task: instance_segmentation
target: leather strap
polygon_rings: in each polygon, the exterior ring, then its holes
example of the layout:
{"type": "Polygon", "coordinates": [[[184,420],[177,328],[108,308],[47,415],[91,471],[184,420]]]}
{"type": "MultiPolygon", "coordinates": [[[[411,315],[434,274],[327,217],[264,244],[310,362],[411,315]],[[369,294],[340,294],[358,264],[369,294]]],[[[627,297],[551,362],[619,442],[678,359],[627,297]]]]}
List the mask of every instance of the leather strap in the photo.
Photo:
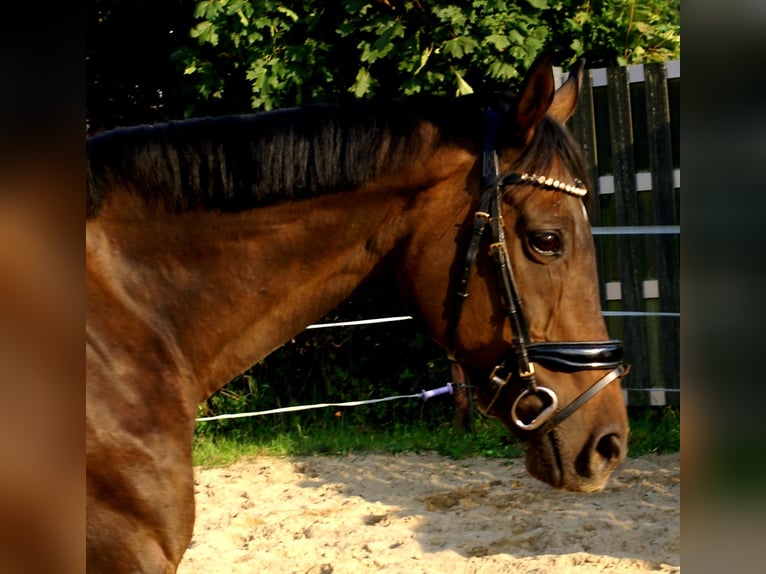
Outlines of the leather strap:
{"type": "Polygon", "coordinates": [[[533,367],[528,355],[527,349],[530,339],[527,322],[521,308],[521,299],[517,290],[509,255],[507,250],[502,213],[502,199],[499,184],[492,189],[491,215],[490,224],[493,242],[490,249],[496,264],[497,273],[501,284],[506,313],[511,321],[513,336],[513,344],[516,360],[517,370],[525,388],[532,389],[536,386],[533,367]]]}
{"type": "Polygon", "coordinates": [[[591,386],[563,408],[557,411],[547,422],[537,429],[537,432],[542,434],[547,433],[577,411],[580,407],[613,382],[627,375],[631,366],[624,364],[620,364],[591,386]]]}
{"type": "Polygon", "coordinates": [[[474,214],[474,219],[470,239],[456,291],[456,296],[453,313],[448,328],[448,352],[450,360],[454,360],[454,352],[456,341],[457,329],[462,312],[464,302],[468,295],[468,286],[474,262],[478,254],[481,241],[490,218],[490,213],[492,198],[492,192],[498,181],[497,173],[499,168],[495,151],[496,141],[496,135],[500,117],[497,111],[491,108],[486,108],[484,117],[485,123],[482,159],[482,191],[478,207],[474,214]]]}

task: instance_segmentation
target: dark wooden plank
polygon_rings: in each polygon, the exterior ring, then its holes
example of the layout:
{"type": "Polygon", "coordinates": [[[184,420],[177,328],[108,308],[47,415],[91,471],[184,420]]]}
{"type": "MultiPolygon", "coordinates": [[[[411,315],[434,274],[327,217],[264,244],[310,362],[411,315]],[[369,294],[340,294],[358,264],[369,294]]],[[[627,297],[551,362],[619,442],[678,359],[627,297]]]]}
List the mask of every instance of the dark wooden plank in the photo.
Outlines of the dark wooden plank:
{"type": "Polygon", "coordinates": [[[673,160],[667,85],[664,64],[646,64],[645,69],[647,119],[649,139],[650,164],[652,176],[652,190],[654,205],[654,225],[671,225],[676,223],[675,210],[673,198],[674,189],[673,176],[673,160]]]}
{"type": "MultiPolygon", "coordinates": [[[[627,67],[616,67],[607,69],[610,136],[615,193],[615,213],[617,225],[636,226],[640,224],[635,174],[633,134],[631,112],[631,103],[627,67]]],[[[641,311],[645,309],[643,295],[640,242],[631,236],[621,236],[618,240],[620,259],[620,272],[623,310],[641,311]]],[[[649,363],[648,359],[646,329],[643,320],[635,318],[624,318],[624,331],[626,356],[633,364],[633,372],[626,382],[627,387],[649,387],[649,363]]]]}
{"type": "Polygon", "coordinates": [[[589,178],[590,192],[586,198],[586,206],[588,210],[591,225],[599,225],[600,219],[600,212],[598,200],[598,157],[596,145],[596,137],[594,113],[594,105],[590,75],[587,70],[584,74],[577,107],[569,123],[569,129],[580,145],[589,170],[589,178]]]}
{"type": "MultiPolygon", "coordinates": [[[[581,147],[586,164],[588,166],[589,192],[584,201],[586,206],[591,226],[601,225],[601,208],[599,197],[598,177],[599,173],[596,128],[594,113],[594,100],[592,90],[592,83],[590,74],[587,69],[584,74],[576,110],[569,122],[569,129],[581,147]]],[[[599,274],[599,291],[602,308],[606,308],[606,261],[607,257],[604,247],[604,241],[595,241],[599,274]]]]}
{"type": "MultiPolygon", "coordinates": [[[[606,84],[595,85],[594,79],[596,73],[606,73],[605,69],[599,69],[590,71],[591,87],[591,92],[593,103],[593,119],[596,136],[595,147],[595,155],[598,159],[596,170],[596,176],[610,175],[613,173],[609,123],[609,104],[606,84]]],[[[606,296],[606,283],[620,280],[618,241],[616,236],[601,235],[595,238],[602,283],[600,288],[603,309],[611,311],[619,311],[621,307],[621,301],[607,301],[606,296]]],[[[597,185],[599,192],[597,199],[599,214],[599,226],[607,227],[616,225],[613,193],[606,193],[597,185]]],[[[606,321],[610,336],[619,339],[623,339],[623,320],[619,317],[606,317],[606,321]]]]}
{"type": "MultiPolygon", "coordinates": [[[[670,110],[665,64],[647,64],[645,68],[646,96],[646,108],[649,143],[649,156],[652,179],[653,217],[655,225],[672,225],[678,221],[674,199],[673,160],[670,110]]],[[[670,235],[660,235],[655,238],[655,245],[659,291],[659,309],[664,312],[680,312],[680,268],[679,237],[670,235]]],[[[664,381],[658,381],[659,387],[680,388],[680,318],[663,318],[661,327],[663,356],[662,361],[664,381]]]]}

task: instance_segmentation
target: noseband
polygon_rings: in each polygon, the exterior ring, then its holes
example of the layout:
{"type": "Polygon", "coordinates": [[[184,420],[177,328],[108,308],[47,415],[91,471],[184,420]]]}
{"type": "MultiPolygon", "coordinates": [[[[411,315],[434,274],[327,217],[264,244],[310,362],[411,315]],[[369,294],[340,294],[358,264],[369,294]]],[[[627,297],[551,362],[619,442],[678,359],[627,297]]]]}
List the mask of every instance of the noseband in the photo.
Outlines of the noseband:
{"type": "Polygon", "coordinates": [[[489,229],[491,234],[490,253],[495,264],[502,290],[504,309],[510,321],[513,334],[513,350],[490,374],[488,392],[490,399],[482,410],[486,414],[493,414],[493,407],[512,379],[517,378],[523,388],[511,407],[511,419],[520,430],[546,433],[559,424],[604,388],[627,373],[630,367],[623,362],[622,342],[617,340],[574,342],[531,342],[509,256],[502,217],[502,189],[508,186],[526,184],[583,198],[588,191],[577,179],[573,185],[540,175],[514,172],[499,174],[498,159],[496,149],[496,133],[499,122],[499,112],[488,107],[485,114],[487,124],[482,161],[482,190],[479,207],[474,216],[473,229],[457,291],[455,311],[449,329],[449,335],[452,351],[456,338],[456,332],[464,302],[468,295],[467,289],[473,265],[479,250],[482,237],[489,229]],[[586,370],[611,370],[566,406],[559,409],[558,398],[554,391],[537,383],[535,373],[535,362],[551,370],[569,373],[586,370]],[[518,409],[522,399],[536,397],[542,401],[543,407],[534,419],[525,423],[519,415],[518,409]]]}

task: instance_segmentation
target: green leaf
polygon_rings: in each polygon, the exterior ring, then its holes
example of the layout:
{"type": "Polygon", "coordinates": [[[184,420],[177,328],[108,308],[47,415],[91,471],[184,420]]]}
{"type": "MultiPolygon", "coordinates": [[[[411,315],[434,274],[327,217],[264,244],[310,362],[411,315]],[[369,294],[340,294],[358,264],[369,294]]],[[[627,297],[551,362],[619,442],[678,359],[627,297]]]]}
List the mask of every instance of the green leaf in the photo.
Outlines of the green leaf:
{"type": "Polygon", "coordinates": [[[453,70],[457,80],[457,85],[458,87],[456,93],[458,95],[466,95],[474,93],[473,89],[463,78],[457,70],[453,70]]]}
{"type": "Polygon", "coordinates": [[[362,52],[360,55],[360,60],[363,62],[373,62],[378,58],[379,52],[375,51],[371,45],[367,42],[363,41],[359,43],[359,48],[361,48],[362,52]]]}
{"type": "Polygon", "coordinates": [[[430,56],[433,52],[433,44],[425,49],[422,53],[420,57],[420,64],[418,68],[414,72],[414,74],[418,74],[425,66],[430,56]]]}
{"type": "Polygon", "coordinates": [[[652,34],[654,27],[650,24],[643,22],[635,22],[634,25],[635,29],[642,34],[648,36],[652,34]]]}
{"type": "Polygon", "coordinates": [[[443,22],[451,24],[454,29],[459,29],[465,26],[470,12],[469,10],[463,10],[457,6],[449,5],[448,6],[439,8],[440,7],[435,7],[432,9],[434,14],[443,22]]]}
{"type": "Polygon", "coordinates": [[[549,8],[548,1],[546,0],[527,0],[527,1],[532,7],[543,10],[549,8]]]}
{"type": "Polygon", "coordinates": [[[218,45],[218,37],[217,30],[213,22],[207,21],[202,21],[191,30],[190,35],[197,38],[202,43],[209,43],[213,45],[218,45]]]}
{"type": "Polygon", "coordinates": [[[478,42],[472,38],[465,36],[460,36],[447,41],[443,45],[443,49],[445,53],[456,58],[461,58],[467,54],[473,53],[479,46],[478,42]]]}
{"type": "Polygon", "coordinates": [[[277,6],[277,11],[278,11],[284,14],[290,18],[293,22],[298,22],[299,18],[298,14],[292,10],[284,6],[279,5],[281,6],[277,6]]]}
{"type": "Polygon", "coordinates": [[[393,48],[392,41],[395,38],[399,38],[404,37],[404,27],[397,21],[395,21],[382,28],[382,32],[379,37],[375,42],[373,46],[374,53],[382,56],[388,53],[393,48]]]}
{"type": "Polygon", "coordinates": [[[511,43],[506,35],[500,34],[491,34],[485,38],[485,42],[495,47],[496,49],[501,51],[508,47],[511,43]]]}
{"type": "Polygon", "coordinates": [[[235,14],[241,10],[245,3],[245,0],[224,0],[227,5],[226,14],[231,15],[235,14]]]}
{"type": "Polygon", "coordinates": [[[502,80],[507,80],[518,76],[518,71],[511,65],[504,62],[496,61],[489,64],[488,71],[490,76],[502,80]]]}
{"type": "Polygon", "coordinates": [[[516,45],[523,44],[525,40],[525,36],[521,34],[518,30],[513,29],[508,32],[509,41],[516,45]]]}
{"type": "Polygon", "coordinates": [[[367,68],[360,68],[358,72],[354,83],[349,90],[351,92],[358,98],[363,97],[370,89],[372,78],[367,68]]]}
{"type": "Polygon", "coordinates": [[[190,32],[191,37],[197,38],[201,38],[203,34],[206,34],[212,26],[212,23],[208,21],[203,21],[196,25],[190,32]]]}
{"type": "Polygon", "coordinates": [[[194,15],[197,18],[204,18],[208,20],[213,20],[223,8],[220,1],[212,0],[214,1],[202,2],[198,2],[195,8],[194,15]]]}

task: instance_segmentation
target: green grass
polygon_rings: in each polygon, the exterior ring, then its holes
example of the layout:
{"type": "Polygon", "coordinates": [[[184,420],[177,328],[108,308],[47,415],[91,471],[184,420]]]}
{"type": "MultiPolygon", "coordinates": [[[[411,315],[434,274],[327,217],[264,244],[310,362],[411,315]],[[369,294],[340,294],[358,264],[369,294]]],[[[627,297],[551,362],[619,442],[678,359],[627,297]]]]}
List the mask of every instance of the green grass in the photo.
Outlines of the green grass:
{"type": "Polygon", "coordinates": [[[629,439],[629,456],[635,456],[651,453],[663,454],[676,452],[680,451],[680,407],[665,406],[667,407],[629,407],[629,416],[631,429],[629,439]]]}
{"type": "MultiPolygon", "coordinates": [[[[341,455],[353,453],[370,453],[435,452],[456,459],[469,457],[516,458],[523,454],[521,446],[497,420],[477,416],[473,433],[460,433],[451,424],[433,424],[420,422],[409,425],[396,425],[383,429],[351,427],[342,423],[317,425],[313,428],[301,428],[298,424],[288,430],[274,430],[265,425],[257,432],[240,433],[234,432],[214,434],[210,432],[198,433],[194,440],[193,463],[204,467],[225,466],[244,456],[274,456],[341,455]]],[[[676,407],[632,407],[629,411],[631,430],[629,441],[629,456],[638,456],[643,454],[677,452],[680,448],[680,410],[676,407]]]]}

